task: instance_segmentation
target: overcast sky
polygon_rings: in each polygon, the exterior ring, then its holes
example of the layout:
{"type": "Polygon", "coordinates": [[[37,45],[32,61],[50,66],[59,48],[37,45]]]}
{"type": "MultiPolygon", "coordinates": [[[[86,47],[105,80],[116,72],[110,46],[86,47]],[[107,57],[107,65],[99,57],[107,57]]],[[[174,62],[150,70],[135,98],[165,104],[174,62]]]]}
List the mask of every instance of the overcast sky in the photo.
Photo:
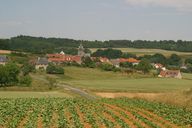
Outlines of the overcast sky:
{"type": "Polygon", "coordinates": [[[185,40],[192,40],[192,0],[0,0],[0,38],[7,38],[19,35],[43,36],[46,37],[57,37],[78,39],[95,40],[124,39],[128,39],[133,40],[137,39],[156,40],[176,40],[180,39],[185,40]]]}

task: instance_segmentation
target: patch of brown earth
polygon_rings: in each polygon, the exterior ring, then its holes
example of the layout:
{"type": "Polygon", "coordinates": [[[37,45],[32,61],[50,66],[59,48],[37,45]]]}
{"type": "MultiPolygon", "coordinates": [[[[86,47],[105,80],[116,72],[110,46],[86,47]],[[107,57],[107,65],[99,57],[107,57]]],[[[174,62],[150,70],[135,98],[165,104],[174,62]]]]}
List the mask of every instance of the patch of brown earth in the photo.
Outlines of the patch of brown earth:
{"type": "Polygon", "coordinates": [[[53,112],[51,123],[51,124],[50,128],[58,128],[58,114],[55,112],[53,112]]]}
{"type": "Polygon", "coordinates": [[[165,93],[132,93],[120,92],[114,93],[116,92],[112,93],[109,92],[108,94],[108,92],[104,93],[106,92],[96,92],[95,94],[98,96],[105,98],[116,98],[121,97],[136,98],[154,98],[164,94],[165,93]]]}
{"type": "Polygon", "coordinates": [[[27,121],[29,117],[29,115],[34,111],[28,111],[24,117],[25,118],[21,119],[20,124],[19,122],[18,128],[23,128],[27,122],[27,121]]]}
{"type": "Polygon", "coordinates": [[[42,120],[41,112],[38,116],[37,123],[37,128],[43,128],[43,120],[42,122],[43,118],[42,120]]]}
{"type": "Polygon", "coordinates": [[[74,124],[72,116],[70,112],[69,111],[65,111],[64,115],[65,115],[67,120],[69,124],[69,126],[74,127],[75,127],[74,124]]]}

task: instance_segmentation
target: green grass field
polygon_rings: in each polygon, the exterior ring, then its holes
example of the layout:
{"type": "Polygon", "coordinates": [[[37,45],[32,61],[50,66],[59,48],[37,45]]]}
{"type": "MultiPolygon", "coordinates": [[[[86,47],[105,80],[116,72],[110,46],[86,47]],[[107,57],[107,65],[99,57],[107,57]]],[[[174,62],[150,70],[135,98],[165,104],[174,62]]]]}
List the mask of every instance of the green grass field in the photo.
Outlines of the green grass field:
{"type": "Polygon", "coordinates": [[[0,91],[0,98],[43,98],[56,97],[60,97],[67,98],[71,97],[70,98],[74,96],[69,94],[70,93],[58,92],[54,91],[46,92],[39,92],[23,91],[0,91]]]}
{"type": "MultiPolygon", "coordinates": [[[[183,57],[185,57],[192,56],[192,52],[182,52],[172,51],[157,49],[144,49],[130,48],[114,48],[120,50],[123,52],[127,52],[135,54],[138,56],[147,55],[152,55],[156,53],[160,53],[166,56],[170,56],[172,54],[177,54],[183,57]]],[[[99,48],[92,48],[91,51],[94,52],[99,48]]]]}
{"type": "Polygon", "coordinates": [[[179,80],[181,79],[163,78],[156,78],[144,76],[140,75],[141,76],[135,75],[136,76],[123,75],[122,73],[106,72],[97,69],[79,68],[75,67],[65,67],[65,75],[64,77],[60,77],[60,81],[67,84],[85,89],[89,89],[93,91],[110,91],[119,92],[117,91],[124,92],[167,92],[179,90],[185,90],[191,88],[192,88],[192,80],[189,79],[192,78],[192,74],[184,74],[184,79],[179,80]],[[137,77],[139,78],[134,78],[137,77]]]}

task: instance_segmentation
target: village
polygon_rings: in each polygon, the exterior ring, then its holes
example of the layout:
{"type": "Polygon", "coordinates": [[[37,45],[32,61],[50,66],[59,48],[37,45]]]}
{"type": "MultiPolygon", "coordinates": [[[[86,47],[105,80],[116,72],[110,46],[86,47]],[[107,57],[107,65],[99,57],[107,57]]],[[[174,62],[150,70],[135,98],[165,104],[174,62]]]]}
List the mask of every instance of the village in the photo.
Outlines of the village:
{"type": "MultiPolygon", "coordinates": [[[[133,66],[127,68],[129,69],[133,69],[131,68],[134,67],[136,67],[142,61],[135,58],[124,58],[110,59],[106,57],[92,57],[90,53],[86,53],[84,52],[84,48],[82,44],[80,44],[80,45],[78,48],[78,54],[76,55],[72,55],[66,54],[62,51],[59,53],[47,54],[43,57],[38,57],[34,63],[32,64],[34,65],[36,70],[46,70],[49,64],[51,63],[55,65],[60,65],[64,63],[69,63],[67,64],[74,63],[80,65],[82,65],[84,57],[85,58],[90,58],[90,60],[96,63],[98,64],[96,65],[102,64],[106,64],[111,65],[115,68],[119,69],[121,68],[126,69],[120,65],[124,64],[122,63],[127,63],[132,65],[133,66]]],[[[151,69],[154,69],[158,71],[158,72],[157,76],[161,78],[175,78],[182,79],[182,75],[180,70],[179,69],[175,70],[170,70],[166,68],[163,64],[159,63],[150,63],[151,67],[151,69]]],[[[10,61],[11,61],[6,55],[0,55],[0,64],[3,65],[4,65],[10,61]]],[[[1,51],[2,54],[3,54],[7,53],[5,51],[1,51]]],[[[182,68],[186,68],[184,65],[182,68]]],[[[9,52],[8,52],[9,54],[11,53],[9,52]]]]}

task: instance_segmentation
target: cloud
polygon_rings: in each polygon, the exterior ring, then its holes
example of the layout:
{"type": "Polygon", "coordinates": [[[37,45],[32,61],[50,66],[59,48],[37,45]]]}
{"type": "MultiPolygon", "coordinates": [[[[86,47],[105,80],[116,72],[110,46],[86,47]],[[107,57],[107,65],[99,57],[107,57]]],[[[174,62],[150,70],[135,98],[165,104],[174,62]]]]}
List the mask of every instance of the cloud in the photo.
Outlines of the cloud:
{"type": "Polygon", "coordinates": [[[192,11],[192,0],[125,0],[127,4],[135,6],[145,6],[143,7],[154,6],[169,7],[174,8],[180,11],[192,11]]]}

